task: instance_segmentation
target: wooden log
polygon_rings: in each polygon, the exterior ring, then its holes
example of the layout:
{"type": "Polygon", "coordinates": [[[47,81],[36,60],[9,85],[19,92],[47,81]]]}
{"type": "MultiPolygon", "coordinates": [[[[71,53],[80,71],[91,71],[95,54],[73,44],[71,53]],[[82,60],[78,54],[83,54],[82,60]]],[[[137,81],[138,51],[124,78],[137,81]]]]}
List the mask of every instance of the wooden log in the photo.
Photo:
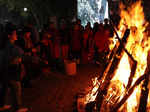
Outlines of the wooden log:
{"type": "MultiPolygon", "coordinates": [[[[113,31],[116,35],[116,37],[121,45],[122,44],[123,44],[121,39],[120,39],[118,34],[116,30],[114,29],[116,29],[115,26],[112,21],[110,17],[110,26],[112,27],[113,31]],[[113,28],[113,26],[114,26],[114,27],[113,28]]],[[[135,61],[137,60],[134,60],[133,56],[129,53],[127,49],[125,47],[123,48],[124,50],[131,60],[135,61]]]]}
{"type": "Polygon", "coordinates": [[[107,62],[104,66],[102,70],[101,74],[98,79],[99,80],[101,80],[104,75],[104,73],[107,73],[107,71],[112,63],[112,61],[116,55],[117,50],[119,46],[119,42],[118,42],[113,49],[111,53],[107,62]]]}
{"type": "MultiPolygon", "coordinates": [[[[127,43],[125,42],[128,40],[124,39],[121,40],[117,32],[113,26],[114,26],[110,18],[110,25],[113,30],[113,31],[116,35],[116,37],[118,40],[118,41],[112,51],[110,55],[107,63],[105,64],[101,74],[98,79],[99,80],[101,80],[103,77],[105,73],[107,73],[112,63],[112,61],[116,55],[117,51],[119,46],[125,44],[123,43],[127,43]]],[[[131,60],[135,63],[137,63],[137,62],[133,57],[124,46],[123,49],[131,60]]],[[[125,33],[126,35],[126,32],[125,33]]],[[[134,72],[133,73],[134,75],[134,72]]]]}
{"type": "Polygon", "coordinates": [[[142,86],[141,94],[140,98],[140,102],[138,112],[146,112],[147,103],[148,99],[149,90],[147,86],[148,86],[149,80],[149,75],[146,75],[146,77],[142,86]]]}
{"type": "Polygon", "coordinates": [[[136,70],[137,66],[137,64],[136,60],[132,66],[131,64],[132,68],[131,66],[131,71],[130,75],[127,86],[126,85],[126,89],[127,91],[130,87],[132,83],[136,70]]]}
{"type": "Polygon", "coordinates": [[[134,84],[128,91],[127,93],[126,91],[126,93],[122,99],[121,98],[120,102],[115,105],[111,112],[117,112],[120,107],[124,104],[133,92],[135,88],[136,87],[144,80],[145,80],[147,74],[145,74],[143,75],[137,79],[137,80],[134,84]]]}
{"type": "Polygon", "coordinates": [[[123,47],[124,49],[129,35],[130,34],[130,30],[128,28],[125,32],[125,33],[122,39],[122,44],[120,44],[116,52],[116,56],[114,58],[110,67],[110,68],[107,73],[104,77],[105,77],[104,81],[102,85],[103,86],[102,90],[100,87],[99,89],[98,96],[97,94],[96,101],[96,106],[98,111],[100,111],[101,105],[103,101],[104,97],[107,93],[108,88],[110,84],[112,78],[114,77],[115,73],[115,72],[120,61],[123,54],[123,47]]]}
{"type": "Polygon", "coordinates": [[[118,47],[121,45],[119,44],[123,45],[123,43],[121,39],[120,39],[118,34],[114,27],[112,26],[114,26],[110,18],[110,25],[113,31],[116,35],[116,37],[118,40],[118,41],[112,51],[109,57],[108,61],[105,65],[103,69],[101,74],[103,75],[99,75],[101,76],[97,79],[100,80],[103,76],[105,72],[108,72],[105,70],[108,70],[112,63],[112,58],[113,60],[115,55],[116,57],[116,51],[117,53],[118,47]]]}
{"type": "Polygon", "coordinates": [[[144,82],[142,86],[140,100],[139,109],[138,107],[138,112],[146,112],[147,104],[148,100],[148,96],[149,92],[148,86],[150,78],[150,50],[148,51],[147,62],[147,67],[145,72],[149,75],[146,75],[144,82]]]}

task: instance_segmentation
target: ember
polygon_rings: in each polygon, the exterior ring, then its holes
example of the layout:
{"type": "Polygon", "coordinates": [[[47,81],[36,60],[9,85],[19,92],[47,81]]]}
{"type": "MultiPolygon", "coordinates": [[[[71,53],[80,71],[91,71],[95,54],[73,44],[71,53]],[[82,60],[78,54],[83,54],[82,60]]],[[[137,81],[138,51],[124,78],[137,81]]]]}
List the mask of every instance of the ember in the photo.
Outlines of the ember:
{"type": "Polygon", "coordinates": [[[99,79],[94,81],[95,82],[93,90],[92,90],[85,96],[87,97],[85,102],[88,103],[95,100],[96,102],[96,106],[98,111],[103,112],[112,112],[110,111],[117,112],[139,112],[146,107],[147,111],[150,111],[150,102],[149,104],[150,97],[150,93],[148,97],[148,95],[149,89],[148,91],[149,72],[148,67],[149,69],[148,54],[150,46],[150,44],[149,46],[150,41],[147,35],[146,34],[146,28],[148,24],[149,23],[145,21],[144,16],[143,9],[141,5],[141,1],[139,1],[135,3],[130,7],[126,9],[125,8],[121,3],[120,7],[121,11],[120,17],[121,15],[121,22],[120,20],[119,30],[116,32],[118,40],[113,40],[115,44],[116,45],[110,45],[112,50],[112,55],[110,55],[109,63],[105,69],[105,72],[103,73],[103,77],[99,79]],[[145,101],[144,105],[141,104],[145,101]]]}

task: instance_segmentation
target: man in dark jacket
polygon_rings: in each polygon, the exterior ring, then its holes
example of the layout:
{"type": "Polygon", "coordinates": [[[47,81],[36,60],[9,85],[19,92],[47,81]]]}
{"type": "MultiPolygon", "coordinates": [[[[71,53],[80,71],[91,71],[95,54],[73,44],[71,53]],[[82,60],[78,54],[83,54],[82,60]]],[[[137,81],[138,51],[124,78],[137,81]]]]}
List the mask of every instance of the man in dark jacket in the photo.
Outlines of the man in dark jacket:
{"type": "Polygon", "coordinates": [[[4,97],[6,93],[8,84],[8,72],[7,74],[8,68],[8,54],[6,44],[7,44],[7,40],[5,36],[3,35],[1,35],[0,42],[0,111],[4,111],[5,110],[10,109],[11,106],[10,105],[6,105],[5,102],[5,97],[4,97]]]}
{"type": "MultiPolygon", "coordinates": [[[[29,109],[25,108],[21,108],[22,104],[21,97],[22,93],[21,95],[21,88],[20,73],[21,71],[20,66],[22,59],[21,55],[23,55],[23,53],[21,49],[15,45],[15,41],[17,40],[17,35],[16,30],[14,25],[8,25],[6,29],[8,41],[6,45],[5,51],[7,55],[5,56],[7,57],[6,60],[6,70],[2,72],[4,72],[4,79],[6,83],[5,86],[6,86],[5,88],[5,92],[4,90],[5,94],[4,95],[6,95],[7,91],[7,87],[9,86],[11,90],[11,94],[13,102],[13,108],[14,108],[16,112],[25,112],[29,109]]],[[[2,96],[4,97],[6,96],[2,96]]]]}

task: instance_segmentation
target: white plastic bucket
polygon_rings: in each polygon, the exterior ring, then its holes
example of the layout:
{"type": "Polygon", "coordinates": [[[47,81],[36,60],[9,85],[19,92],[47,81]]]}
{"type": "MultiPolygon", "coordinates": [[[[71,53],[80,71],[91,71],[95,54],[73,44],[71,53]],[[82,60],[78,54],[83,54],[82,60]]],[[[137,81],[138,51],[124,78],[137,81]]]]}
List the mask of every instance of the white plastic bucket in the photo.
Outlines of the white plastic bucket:
{"type": "Polygon", "coordinates": [[[75,75],[76,73],[76,62],[68,60],[66,60],[64,61],[65,65],[65,70],[67,75],[75,75]]]}

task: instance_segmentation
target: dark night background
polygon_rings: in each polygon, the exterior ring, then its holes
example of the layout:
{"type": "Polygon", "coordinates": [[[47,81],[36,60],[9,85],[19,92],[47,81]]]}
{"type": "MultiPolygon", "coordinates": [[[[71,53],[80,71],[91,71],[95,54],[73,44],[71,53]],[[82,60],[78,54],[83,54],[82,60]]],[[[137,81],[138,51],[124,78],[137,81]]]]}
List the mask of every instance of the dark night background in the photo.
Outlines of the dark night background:
{"type": "MultiPolygon", "coordinates": [[[[30,19],[35,22],[35,24],[41,27],[44,24],[50,19],[48,18],[55,16],[58,20],[62,18],[69,19],[67,20],[71,20],[75,17],[77,17],[77,0],[0,0],[0,23],[4,24],[4,21],[12,21],[17,23],[15,24],[18,24],[23,21],[26,20],[30,19]],[[26,12],[23,11],[24,6],[28,8],[28,11],[26,12]]],[[[121,1],[128,6],[128,1],[132,2],[137,0],[108,0],[110,9],[113,13],[113,16],[118,16],[118,6],[120,1],[121,1]]],[[[149,5],[150,7],[150,1],[148,0],[142,0],[142,1],[144,8],[145,14],[147,19],[150,20],[150,10],[149,5]]]]}
{"type": "Polygon", "coordinates": [[[6,0],[0,0],[0,23],[4,23],[4,21],[12,21],[17,23],[15,24],[18,24],[23,21],[26,20],[30,19],[37,24],[41,25],[47,22],[50,17],[56,16],[57,18],[58,19],[63,18],[68,19],[72,19],[75,15],[76,17],[77,1],[75,0],[10,0],[12,1],[6,0]],[[28,8],[28,11],[26,12],[23,11],[24,7],[28,8]]]}

